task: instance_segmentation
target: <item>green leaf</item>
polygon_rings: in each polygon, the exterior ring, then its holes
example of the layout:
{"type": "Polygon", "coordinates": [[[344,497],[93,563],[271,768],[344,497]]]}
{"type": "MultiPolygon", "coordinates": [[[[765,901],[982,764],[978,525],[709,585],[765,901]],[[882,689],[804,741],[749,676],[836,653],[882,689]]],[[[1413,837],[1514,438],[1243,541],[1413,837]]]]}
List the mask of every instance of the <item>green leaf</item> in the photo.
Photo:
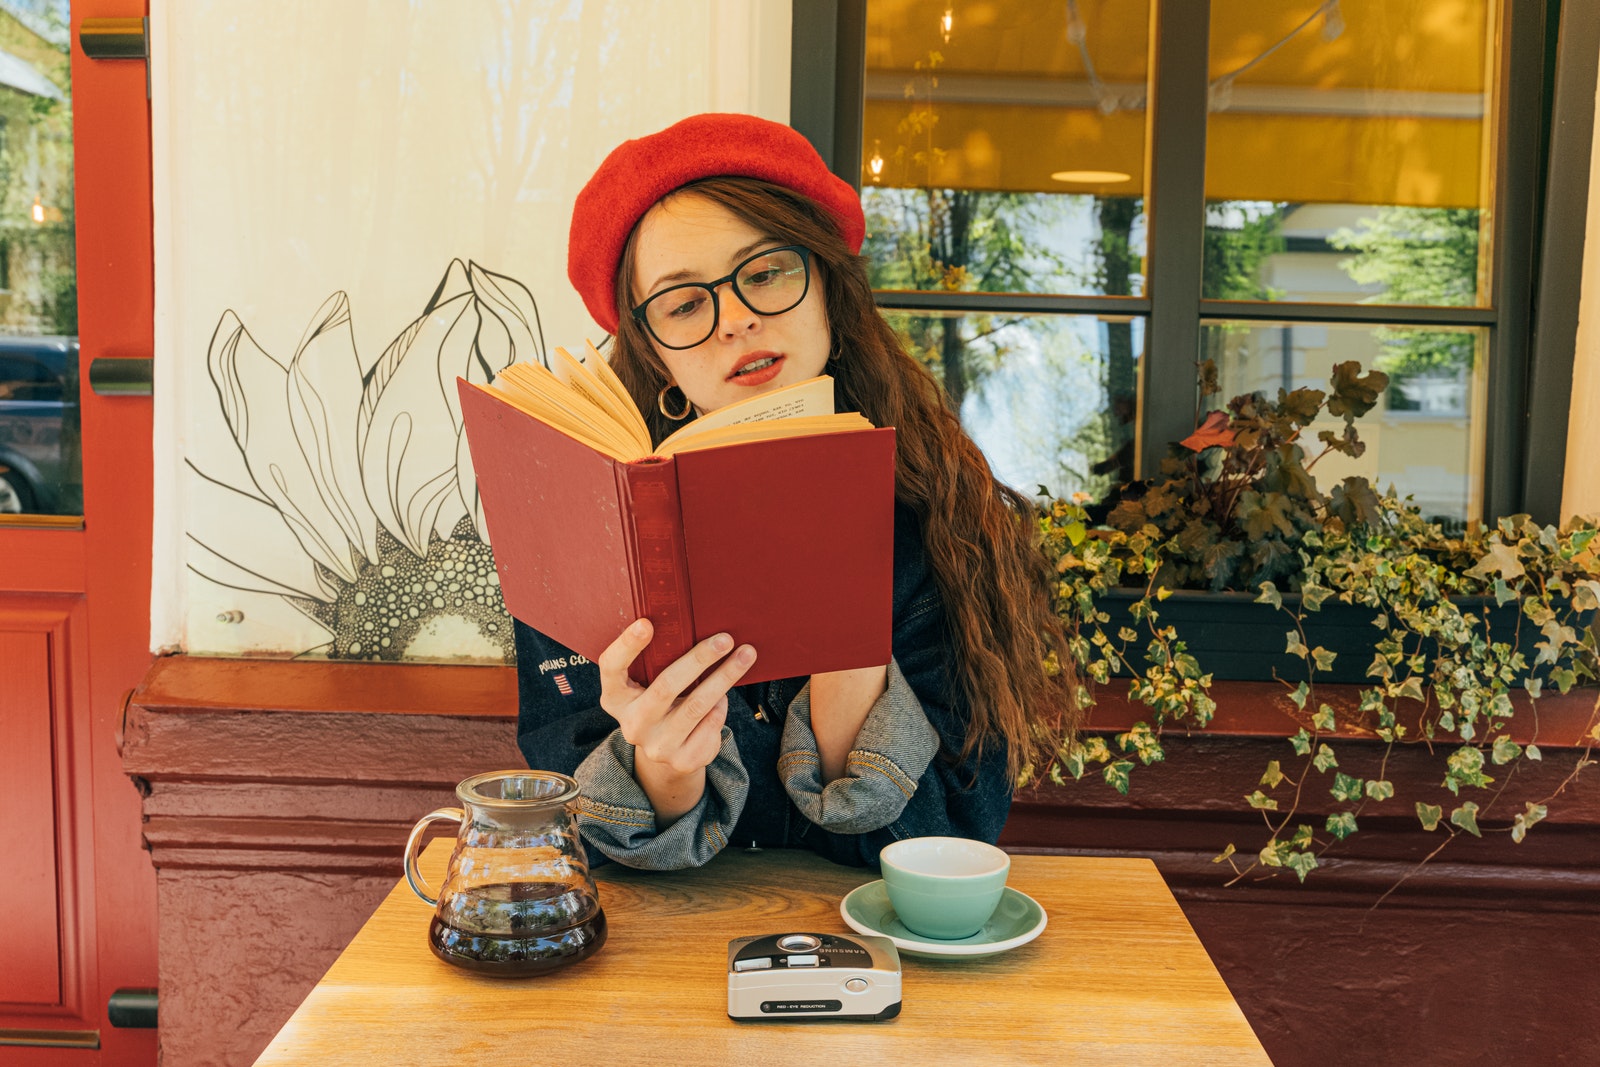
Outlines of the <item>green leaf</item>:
{"type": "Polygon", "coordinates": [[[1490,574],[1497,574],[1502,580],[1509,581],[1524,576],[1526,572],[1518,556],[1516,547],[1496,541],[1491,543],[1477,564],[1464,573],[1469,577],[1488,578],[1490,574]]]}
{"type": "Polygon", "coordinates": [[[1420,678],[1414,675],[1407,678],[1398,688],[1397,695],[1401,697],[1421,701],[1425,699],[1420,678]]]}
{"type": "Polygon", "coordinates": [[[1298,756],[1310,753],[1311,735],[1302,727],[1297,733],[1288,739],[1298,756]]]}
{"type": "Polygon", "coordinates": [[[1493,593],[1497,606],[1503,606],[1517,597],[1517,593],[1510,588],[1503,578],[1497,577],[1493,584],[1493,593]]]}
{"type": "Polygon", "coordinates": [[[1135,753],[1144,765],[1164,759],[1164,753],[1158,736],[1145,722],[1138,722],[1128,732],[1116,735],[1116,740],[1121,751],[1135,753]]]}
{"type": "Polygon", "coordinates": [[[1290,518],[1292,507],[1291,499],[1285,493],[1275,492],[1262,493],[1252,490],[1246,490],[1239,495],[1236,511],[1236,516],[1251,540],[1257,542],[1265,540],[1273,533],[1289,538],[1295,535],[1296,529],[1290,518]]]}
{"type": "Polygon", "coordinates": [[[1319,611],[1324,601],[1333,594],[1333,590],[1316,584],[1308,583],[1303,586],[1301,593],[1303,605],[1310,611],[1319,611]]]}
{"type": "Polygon", "coordinates": [[[1139,636],[1137,632],[1131,628],[1125,626],[1119,628],[1117,636],[1122,642],[1129,643],[1136,641],[1139,636]]]}
{"type": "Polygon", "coordinates": [[[1418,817],[1423,829],[1429,831],[1436,829],[1443,815],[1442,806],[1426,804],[1418,801],[1415,806],[1418,817]]]}
{"type": "Polygon", "coordinates": [[[1310,824],[1298,824],[1290,843],[1294,848],[1304,848],[1310,845],[1313,839],[1313,832],[1310,824]]]}
{"type": "Polygon", "coordinates": [[[1316,669],[1322,671],[1330,671],[1334,664],[1337,654],[1318,645],[1311,653],[1316,665],[1316,669]]]}
{"type": "Polygon", "coordinates": [[[1297,686],[1290,694],[1291,699],[1299,709],[1304,709],[1310,690],[1308,683],[1301,681],[1297,686]]]}
{"type": "Polygon", "coordinates": [[[1574,588],[1573,597],[1573,606],[1578,612],[1600,609],[1600,582],[1593,579],[1582,579],[1573,583],[1574,588]]]}
{"type": "Polygon", "coordinates": [[[1363,780],[1338,772],[1329,792],[1337,799],[1343,801],[1352,801],[1361,799],[1364,785],[1363,780]]]}
{"type": "Polygon", "coordinates": [[[1280,761],[1274,759],[1268,763],[1265,771],[1260,780],[1260,784],[1264,785],[1270,788],[1277,786],[1284,778],[1280,768],[1280,761]]]}
{"type": "Polygon", "coordinates": [[[1304,659],[1309,655],[1309,651],[1303,643],[1298,631],[1288,631],[1286,652],[1304,659]]]}
{"type": "Polygon", "coordinates": [[[1374,370],[1362,376],[1360,362],[1348,361],[1336,365],[1330,378],[1332,391],[1327,400],[1327,409],[1330,414],[1348,419],[1362,417],[1377,404],[1379,396],[1388,386],[1389,378],[1384,372],[1374,370]]]}
{"type": "Polygon", "coordinates": [[[1450,813],[1450,822],[1476,837],[1482,836],[1477,824],[1477,814],[1480,808],[1475,802],[1467,801],[1450,813]]]}
{"type": "Polygon", "coordinates": [[[1308,873],[1317,866],[1317,860],[1314,854],[1308,851],[1300,851],[1289,854],[1286,858],[1286,864],[1294,870],[1302,884],[1308,873]]]}
{"type": "Polygon", "coordinates": [[[1523,752],[1528,759],[1536,761],[1542,761],[1542,754],[1538,747],[1533,744],[1528,744],[1523,752]]]}
{"type": "Polygon", "coordinates": [[[1522,747],[1514,742],[1508,736],[1502,735],[1495,739],[1490,757],[1495,765],[1503,765],[1516,759],[1523,751],[1522,747]]]}
{"type": "Polygon", "coordinates": [[[1394,797],[1394,789],[1391,781],[1379,779],[1366,781],[1365,790],[1367,797],[1376,801],[1385,800],[1394,797]]]}
{"type": "Polygon", "coordinates": [[[1319,704],[1318,710],[1313,717],[1313,724],[1316,729],[1325,732],[1333,732],[1336,728],[1335,713],[1329,704],[1319,704]]]}
{"type": "Polygon", "coordinates": [[[1129,775],[1134,765],[1131,761],[1120,760],[1105,767],[1102,773],[1105,781],[1123,795],[1127,795],[1129,791],[1129,775]]]}
{"type": "Polygon", "coordinates": [[[1367,479],[1361,476],[1349,476],[1344,478],[1341,485],[1334,487],[1329,496],[1327,507],[1349,529],[1380,525],[1384,516],[1382,505],[1367,479]]]}
{"type": "Polygon", "coordinates": [[[1278,801],[1264,793],[1258,789],[1245,798],[1252,808],[1263,810],[1278,810],[1278,801]]]}
{"type": "Polygon", "coordinates": [[[1223,851],[1212,859],[1212,863],[1220,863],[1226,861],[1237,851],[1234,845],[1230,842],[1223,851]]]}
{"type": "Polygon", "coordinates": [[[1354,814],[1349,811],[1328,815],[1325,825],[1326,830],[1341,841],[1357,831],[1357,822],[1354,814]]]}
{"type": "Polygon", "coordinates": [[[1328,745],[1322,744],[1318,746],[1317,752],[1313,759],[1313,763],[1317,770],[1324,773],[1329,770],[1338,766],[1337,760],[1333,751],[1328,745]]]}
{"type": "Polygon", "coordinates": [[[1480,750],[1470,745],[1461,745],[1447,759],[1447,774],[1444,784],[1454,793],[1458,793],[1461,785],[1484,787],[1494,780],[1483,773],[1484,757],[1480,750]]]}
{"type": "Polygon", "coordinates": [[[1254,602],[1270,604],[1275,608],[1282,609],[1282,596],[1272,581],[1265,581],[1260,584],[1260,593],[1254,602]]]}
{"type": "Polygon", "coordinates": [[[1525,812],[1516,816],[1513,822],[1511,833],[1514,842],[1521,843],[1525,836],[1528,829],[1545,818],[1547,814],[1547,809],[1544,805],[1527,802],[1525,806],[1525,812]]]}

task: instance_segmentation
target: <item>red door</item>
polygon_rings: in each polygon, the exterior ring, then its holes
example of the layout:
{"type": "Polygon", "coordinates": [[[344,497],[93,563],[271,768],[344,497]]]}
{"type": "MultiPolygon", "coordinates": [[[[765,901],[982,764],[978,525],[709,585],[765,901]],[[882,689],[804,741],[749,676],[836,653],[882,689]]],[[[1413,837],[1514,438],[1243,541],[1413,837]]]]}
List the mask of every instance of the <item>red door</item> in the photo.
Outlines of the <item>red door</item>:
{"type": "MultiPolygon", "coordinates": [[[[156,897],[154,872],[141,846],[139,795],[120,767],[118,736],[123,700],[150,664],[151,459],[152,405],[150,396],[98,395],[91,386],[110,361],[152,357],[153,311],[149,114],[143,61],[87,59],[78,44],[82,19],[142,16],[124,0],[72,0],[71,121],[74,165],[76,250],[79,407],[81,426],[82,518],[0,515],[0,855],[6,859],[6,917],[0,943],[0,1061],[9,1065],[154,1064],[155,1030],[112,1027],[107,1004],[114,991],[156,987],[156,897]]],[[[49,223],[47,193],[35,199],[34,220],[49,223]]]]}

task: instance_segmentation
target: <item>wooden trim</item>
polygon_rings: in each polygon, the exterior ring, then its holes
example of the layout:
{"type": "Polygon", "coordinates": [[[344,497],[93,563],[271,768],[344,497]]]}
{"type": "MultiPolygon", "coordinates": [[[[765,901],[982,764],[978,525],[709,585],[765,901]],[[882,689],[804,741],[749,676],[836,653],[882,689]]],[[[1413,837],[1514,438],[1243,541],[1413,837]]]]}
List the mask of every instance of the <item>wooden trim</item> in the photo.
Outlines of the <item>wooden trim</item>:
{"type": "Polygon", "coordinates": [[[68,515],[24,514],[16,515],[0,515],[0,528],[82,529],[84,524],[82,516],[68,515]]]}
{"type": "MultiPolygon", "coordinates": [[[[1311,715],[1322,702],[1334,708],[1338,727],[1333,736],[1343,739],[1365,739],[1379,744],[1372,729],[1357,713],[1362,686],[1342,684],[1316,685],[1304,710],[1297,709],[1290,697],[1291,687],[1277,682],[1216,681],[1209,691],[1218,708],[1215,721],[1204,730],[1193,731],[1194,736],[1268,738],[1286,738],[1302,726],[1311,731],[1311,715]]],[[[1600,690],[1576,688],[1564,695],[1550,689],[1534,704],[1522,689],[1511,690],[1511,699],[1517,713],[1509,735],[1520,744],[1536,741],[1542,748],[1569,749],[1585,748],[1600,717],[1600,690]]],[[[1154,711],[1126,698],[1127,682],[1115,680],[1099,688],[1087,732],[1124,731],[1137,722],[1154,723],[1154,711]]],[[[1414,701],[1403,701],[1396,712],[1416,737],[1423,706],[1414,701]]],[[[1449,744],[1448,737],[1438,743],[1449,744]]]]}
{"type": "Polygon", "coordinates": [[[132,701],[144,708],[165,713],[205,712],[218,710],[411,715],[439,715],[515,719],[517,706],[515,669],[511,667],[426,664],[384,664],[297,660],[234,659],[178,655],[158,658],[140,684],[132,701]]]}
{"type": "Polygon", "coordinates": [[[100,1034],[98,1030],[35,1030],[23,1028],[0,1029],[0,1046],[16,1046],[73,1049],[100,1049],[100,1034]]]}

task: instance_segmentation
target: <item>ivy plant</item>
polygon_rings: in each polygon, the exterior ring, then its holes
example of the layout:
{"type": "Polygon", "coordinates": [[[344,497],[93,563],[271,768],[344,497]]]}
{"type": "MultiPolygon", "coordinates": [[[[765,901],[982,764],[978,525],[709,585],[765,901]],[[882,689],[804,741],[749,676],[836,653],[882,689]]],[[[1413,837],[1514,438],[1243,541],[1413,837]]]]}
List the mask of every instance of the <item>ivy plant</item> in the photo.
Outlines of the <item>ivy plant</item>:
{"type": "MultiPolygon", "coordinates": [[[[1211,674],[1163,612],[1174,590],[1246,591],[1283,615],[1285,652],[1305,662],[1304,680],[1283,683],[1301,723],[1242,804],[1262,813],[1266,839],[1243,850],[1230,843],[1217,858],[1241,876],[1263,868],[1292,870],[1303,881],[1327,849],[1355,834],[1368,814],[1408,807],[1422,828],[1445,836],[1482,836],[1480,821],[1521,762],[1544,759],[1537,745],[1511,739],[1517,686],[1534,708],[1546,690],[1569,691],[1600,676],[1592,619],[1600,605],[1600,525],[1577,520],[1560,530],[1519,515],[1454,534],[1390,493],[1380,497],[1362,477],[1348,477],[1324,495],[1311,472],[1318,458],[1335,451],[1357,458],[1364,450],[1355,421],[1376,405],[1388,379],[1348,362],[1334,368],[1329,387],[1240,396],[1198,417],[1196,433],[1172,448],[1158,477],[1125,487],[1104,528],[1092,528],[1080,503],[1046,497],[1040,521],[1043,547],[1055,570],[1054,603],[1068,630],[1088,703],[1099,688],[1126,680],[1129,698],[1151,714],[1123,733],[1069,739],[1043,775],[1059,783],[1093,774],[1127,794],[1136,769],[1164,759],[1162,735],[1169,727],[1204,728],[1215,714],[1211,674]],[[1372,654],[1350,722],[1386,745],[1377,774],[1358,778],[1340,767],[1340,715],[1317,691],[1340,654],[1315,643],[1315,616],[1340,603],[1372,614],[1372,654]],[[1449,808],[1402,796],[1382,770],[1399,745],[1425,745],[1440,757],[1442,783],[1455,800],[1449,808]],[[1324,412],[1343,420],[1340,431],[1321,430],[1315,455],[1308,459],[1302,440],[1324,412]],[[1135,589],[1126,622],[1113,623],[1107,593],[1135,589]],[[1332,799],[1320,824],[1301,815],[1318,789],[1332,799]]],[[[1550,802],[1592,762],[1587,747],[1552,794],[1515,812],[1508,832],[1517,843],[1548,814],[1550,802]]],[[[1217,393],[1215,368],[1201,365],[1202,400],[1217,393]]],[[[1599,701],[1586,741],[1600,741],[1599,701]]]]}

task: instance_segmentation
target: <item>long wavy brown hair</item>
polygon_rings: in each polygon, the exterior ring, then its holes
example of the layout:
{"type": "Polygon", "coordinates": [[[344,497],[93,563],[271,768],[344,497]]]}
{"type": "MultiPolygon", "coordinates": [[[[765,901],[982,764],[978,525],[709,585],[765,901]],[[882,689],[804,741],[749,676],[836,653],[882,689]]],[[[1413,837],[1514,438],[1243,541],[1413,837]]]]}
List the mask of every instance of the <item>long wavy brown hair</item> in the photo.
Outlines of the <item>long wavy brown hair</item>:
{"type": "MultiPolygon", "coordinates": [[[[969,718],[962,760],[1003,741],[1013,781],[1026,764],[1044,768],[1056,757],[1061,740],[1075,736],[1083,718],[1072,656],[1047,594],[1055,577],[1037,546],[1036,512],[1029,498],[996,481],[982,453],[963,430],[935,378],[908,353],[874,304],[863,258],[852,253],[823,209],[801,194],[754,178],[718,177],[697,181],[670,195],[693,193],[721,206],[777,243],[802,245],[812,251],[813,284],[822,283],[834,357],[829,361],[839,411],[859,411],[875,425],[896,427],[896,499],[917,514],[955,652],[951,673],[969,718]]],[[[620,324],[608,359],[641,409],[657,442],[677,427],[659,412],[657,396],[672,378],[631,311],[641,294],[633,293],[635,229],[625,247],[614,283],[620,324]]]]}

